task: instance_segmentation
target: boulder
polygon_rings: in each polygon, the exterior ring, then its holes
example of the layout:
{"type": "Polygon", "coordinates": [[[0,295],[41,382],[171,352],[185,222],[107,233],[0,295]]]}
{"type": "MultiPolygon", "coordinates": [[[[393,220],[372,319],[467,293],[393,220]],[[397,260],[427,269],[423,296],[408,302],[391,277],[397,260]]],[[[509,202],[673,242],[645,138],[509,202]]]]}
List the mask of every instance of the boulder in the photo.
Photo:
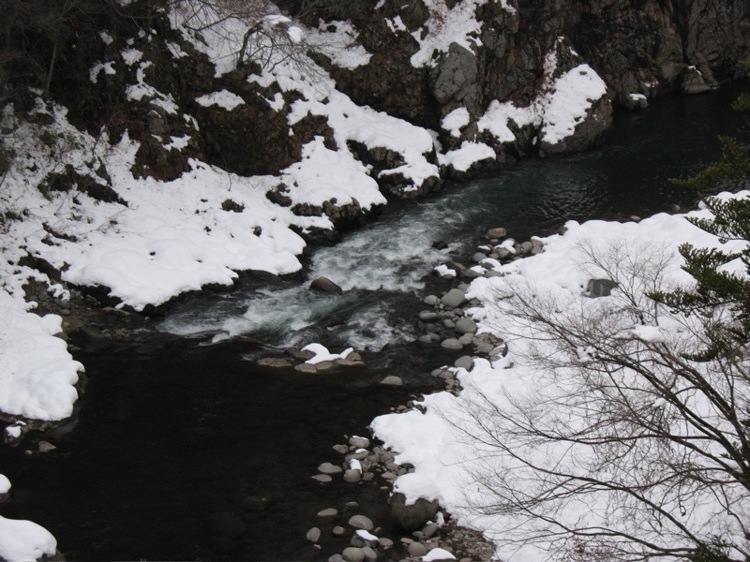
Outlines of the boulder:
{"type": "Polygon", "coordinates": [[[317,543],[321,536],[321,530],[317,527],[313,527],[307,531],[306,536],[307,540],[313,543],[317,543]]]}
{"type": "Polygon", "coordinates": [[[349,519],[348,524],[355,529],[359,529],[367,531],[371,531],[374,527],[374,525],[371,519],[363,515],[354,515],[349,519]]]}
{"type": "Polygon", "coordinates": [[[404,530],[410,532],[422,529],[429,521],[435,517],[438,511],[439,507],[437,500],[430,501],[420,498],[414,503],[407,505],[405,494],[398,492],[392,495],[390,499],[391,511],[392,517],[395,523],[404,530]]]}
{"type": "Polygon", "coordinates": [[[339,295],[343,294],[343,289],[335,283],[326,277],[318,277],[311,282],[310,287],[311,290],[325,294],[339,295]]]}
{"type": "Polygon", "coordinates": [[[585,293],[587,297],[596,298],[610,295],[612,290],[617,287],[617,283],[609,279],[590,279],[588,282],[585,293]]]}
{"type": "Polygon", "coordinates": [[[507,230],[502,227],[495,227],[497,228],[492,228],[488,230],[485,234],[485,238],[489,240],[498,239],[503,238],[507,236],[507,230]]]}
{"type": "Polygon", "coordinates": [[[455,324],[455,329],[458,333],[463,334],[472,334],[476,333],[477,329],[477,324],[472,318],[464,316],[464,317],[458,319],[455,324]]]}
{"type": "Polygon", "coordinates": [[[393,375],[389,375],[380,381],[380,385],[395,386],[399,386],[403,385],[403,381],[400,377],[393,375]]]}
{"type": "Polygon", "coordinates": [[[348,562],[364,562],[366,557],[365,553],[362,548],[356,547],[346,547],[342,553],[343,559],[348,562]]]}
{"type": "Polygon", "coordinates": [[[441,298],[441,302],[446,306],[453,308],[459,307],[465,300],[466,298],[465,292],[457,288],[454,288],[449,291],[441,298]]]}

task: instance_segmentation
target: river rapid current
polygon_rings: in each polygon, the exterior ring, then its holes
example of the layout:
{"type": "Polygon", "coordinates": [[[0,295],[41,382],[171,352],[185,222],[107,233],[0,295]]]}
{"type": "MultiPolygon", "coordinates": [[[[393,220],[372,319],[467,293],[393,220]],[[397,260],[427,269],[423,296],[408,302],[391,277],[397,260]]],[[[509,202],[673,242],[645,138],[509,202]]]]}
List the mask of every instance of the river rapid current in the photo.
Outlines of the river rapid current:
{"type": "Polygon", "coordinates": [[[25,455],[22,447],[0,449],[0,467],[13,483],[13,501],[0,509],[0,515],[34,520],[52,531],[68,560],[140,559],[325,560],[349,541],[326,533],[317,549],[304,537],[319,510],[333,506],[345,515],[363,512],[383,528],[379,536],[399,537],[389,520],[386,491],[377,484],[321,486],[310,478],[322,461],[341,462],[330,448],[352,434],[365,434],[372,418],[435,386],[428,374],[448,359],[436,346],[416,345],[415,319],[433,268],[441,262],[468,254],[487,228],[502,226],[518,241],[555,232],[566,220],[626,219],[694,204],[690,195],[669,184],[669,177],[687,176],[718,155],[716,135],[736,132],[739,122],[728,106],[738,88],[697,97],[660,100],[643,112],[618,115],[606,145],[590,153],[546,160],[531,158],[491,178],[445,186],[441,193],[423,201],[394,203],[365,227],[347,234],[339,244],[312,252],[305,279],[258,280],[248,276],[230,293],[205,292],[182,300],[166,316],[128,341],[104,346],[78,340],[76,358],[86,365],[88,379],[75,422],[46,436],[58,449],[41,457],[25,455]],[[279,349],[320,342],[336,353],[350,346],[363,351],[366,368],[313,375],[259,367],[255,361],[279,349]],[[345,290],[341,297],[310,292],[310,279],[326,275],[345,290]],[[377,383],[391,373],[404,379],[403,387],[385,387],[377,383]]]}

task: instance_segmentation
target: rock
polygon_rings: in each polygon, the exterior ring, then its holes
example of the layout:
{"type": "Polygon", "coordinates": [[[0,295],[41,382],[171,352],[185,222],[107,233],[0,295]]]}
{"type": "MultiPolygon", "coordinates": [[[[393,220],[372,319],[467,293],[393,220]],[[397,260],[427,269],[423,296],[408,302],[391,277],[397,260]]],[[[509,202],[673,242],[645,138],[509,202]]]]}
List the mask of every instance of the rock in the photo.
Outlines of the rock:
{"type": "Polygon", "coordinates": [[[389,375],[380,381],[380,385],[395,386],[399,386],[403,385],[403,381],[400,377],[393,375],[389,375]]]}
{"type": "Polygon", "coordinates": [[[453,308],[458,308],[466,299],[465,292],[457,288],[454,288],[449,291],[441,298],[441,302],[446,306],[453,308]]]}
{"type": "Polygon", "coordinates": [[[466,346],[472,344],[473,340],[473,334],[469,333],[468,333],[461,335],[458,339],[459,343],[463,346],[466,346]]]}
{"type": "Polygon", "coordinates": [[[496,240],[507,236],[507,230],[502,227],[495,227],[497,228],[492,228],[486,231],[485,238],[489,240],[496,240]]]}
{"type": "Polygon", "coordinates": [[[587,284],[585,293],[587,297],[596,298],[610,295],[612,290],[617,287],[617,283],[609,279],[590,279],[587,284]]]}
{"type": "Polygon", "coordinates": [[[317,543],[321,536],[321,530],[317,527],[313,527],[307,531],[305,536],[307,540],[313,543],[317,543]]]}
{"type": "Polygon", "coordinates": [[[332,531],[333,535],[338,536],[342,536],[345,534],[346,530],[343,526],[335,526],[332,531]]]}
{"type": "Polygon", "coordinates": [[[439,104],[444,106],[450,103],[466,107],[472,110],[477,110],[480,96],[478,77],[479,69],[476,55],[468,49],[453,41],[449,46],[447,55],[438,63],[430,74],[432,91],[439,104]]]}
{"type": "Polygon", "coordinates": [[[311,364],[305,363],[300,363],[294,367],[294,370],[303,373],[310,374],[314,374],[318,372],[317,366],[311,364]]]}
{"type": "Polygon", "coordinates": [[[359,482],[362,478],[362,471],[357,469],[348,469],[344,471],[343,480],[349,483],[355,483],[359,482]]]}
{"type": "Polygon", "coordinates": [[[464,369],[468,371],[473,367],[474,361],[472,357],[468,356],[462,356],[455,361],[454,364],[455,367],[464,369]]]}
{"type": "Polygon", "coordinates": [[[310,289],[314,291],[326,294],[339,295],[343,294],[343,289],[335,283],[326,277],[318,277],[312,281],[310,285],[310,289]]]}
{"type": "Polygon", "coordinates": [[[511,258],[514,254],[510,249],[503,247],[498,247],[494,252],[497,260],[503,260],[511,258]]]}
{"type": "Polygon", "coordinates": [[[391,539],[385,537],[381,537],[380,539],[379,537],[379,545],[383,550],[387,550],[393,547],[394,543],[391,539]]]}
{"type": "Polygon", "coordinates": [[[430,501],[420,498],[414,503],[407,505],[405,494],[397,492],[390,497],[391,512],[394,522],[405,531],[412,532],[423,528],[428,522],[434,518],[438,511],[439,507],[437,500],[430,501]]]}
{"type": "Polygon", "coordinates": [[[48,453],[53,451],[57,449],[57,447],[51,443],[43,440],[38,443],[38,449],[39,453],[48,453]]]}
{"type": "Polygon", "coordinates": [[[417,557],[421,557],[427,554],[428,549],[425,545],[420,542],[412,542],[408,547],[408,552],[410,556],[417,557]]]}
{"type": "Polygon", "coordinates": [[[354,515],[349,519],[348,524],[352,527],[356,529],[362,529],[367,531],[371,531],[374,527],[372,520],[367,517],[363,515],[354,515]]]}
{"type": "Polygon", "coordinates": [[[341,554],[334,554],[328,558],[328,562],[346,562],[341,554]]]}
{"type": "Polygon", "coordinates": [[[477,329],[477,324],[472,318],[464,316],[456,321],[455,326],[456,331],[462,334],[472,334],[476,333],[477,329]]]}
{"type": "Polygon", "coordinates": [[[315,364],[316,372],[323,372],[328,371],[334,368],[335,364],[333,361],[322,361],[320,362],[315,364]]]}
{"type": "Polygon", "coordinates": [[[479,252],[478,252],[473,255],[472,260],[475,263],[479,264],[487,258],[487,255],[483,253],[479,252]]]}
{"type": "Polygon", "coordinates": [[[263,358],[257,361],[257,365],[266,367],[277,368],[288,368],[292,366],[292,364],[289,360],[282,358],[263,358]]]}
{"type": "Polygon", "coordinates": [[[439,300],[439,298],[435,295],[430,294],[432,295],[428,295],[423,299],[423,303],[429,306],[434,306],[438,304],[439,300]]]}
{"type": "Polygon", "coordinates": [[[367,546],[361,548],[365,556],[365,559],[369,561],[373,561],[377,560],[377,554],[371,547],[367,546]]]}
{"type": "Polygon", "coordinates": [[[690,95],[704,93],[709,91],[713,88],[706,82],[702,73],[695,66],[689,66],[683,74],[680,85],[682,93],[690,95]]]}
{"type": "Polygon", "coordinates": [[[532,253],[531,252],[533,247],[531,242],[529,241],[525,241],[517,246],[517,253],[523,255],[532,253]]]}
{"type": "Polygon", "coordinates": [[[339,466],[335,465],[329,462],[325,462],[318,466],[319,473],[332,475],[341,473],[344,470],[339,466]]]}
{"type": "Polygon", "coordinates": [[[347,454],[349,450],[348,446],[343,444],[337,444],[332,447],[334,451],[340,454],[347,454]]]}
{"type": "Polygon", "coordinates": [[[452,350],[459,350],[463,348],[463,344],[459,340],[455,338],[448,338],[441,342],[441,347],[445,349],[452,350]]]}
{"type": "Polygon", "coordinates": [[[438,319],[440,317],[439,316],[436,312],[432,311],[420,311],[419,315],[419,319],[424,322],[432,322],[438,319]]]}
{"type": "Polygon", "coordinates": [[[364,552],[362,548],[356,547],[346,547],[342,553],[343,559],[348,562],[363,562],[366,557],[364,552]]]}
{"type": "Polygon", "coordinates": [[[439,528],[438,524],[433,522],[434,523],[428,523],[422,530],[423,538],[427,539],[432,537],[438,532],[439,528]]]}
{"type": "Polygon", "coordinates": [[[330,475],[326,474],[318,474],[311,477],[315,480],[320,483],[325,484],[331,483],[333,479],[330,475]]]}
{"type": "Polygon", "coordinates": [[[354,447],[358,449],[366,449],[370,447],[370,441],[368,438],[360,436],[353,436],[349,438],[349,444],[354,447]]]}
{"type": "Polygon", "coordinates": [[[338,516],[338,511],[334,508],[327,508],[318,512],[316,516],[321,519],[332,519],[338,516]]]}

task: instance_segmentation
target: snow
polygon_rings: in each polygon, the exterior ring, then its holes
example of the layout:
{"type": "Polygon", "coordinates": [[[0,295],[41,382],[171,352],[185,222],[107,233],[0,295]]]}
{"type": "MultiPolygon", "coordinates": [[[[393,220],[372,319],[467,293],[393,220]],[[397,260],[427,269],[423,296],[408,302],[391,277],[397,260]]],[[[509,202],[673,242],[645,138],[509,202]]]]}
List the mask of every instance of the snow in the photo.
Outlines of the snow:
{"type": "Polygon", "coordinates": [[[57,543],[55,539],[47,530],[35,523],[23,520],[12,520],[0,516],[0,559],[10,562],[27,562],[40,559],[45,556],[53,556],[57,548],[57,543]]]}
{"type": "Polygon", "coordinates": [[[489,146],[483,143],[464,141],[460,148],[439,156],[439,160],[442,165],[449,166],[458,171],[466,172],[476,163],[487,160],[493,160],[497,157],[495,151],[489,146]]]}
{"type": "Polygon", "coordinates": [[[440,560],[455,560],[455,556],[450,552],[444,549],[440,548],[432,548],[427,554],[422,557],[422,562],[432,562],[440,560]]]}
{"type": "Polygon", "coordinates": [[[468,0],[456,4],[453,8],[449,8],[443,0],[425,0],[424,2],[430,13],[430,17],[424,25],[429,32],[423,38],[421,30],[415,31],[412,35],[419,44],[420,48],[411,58],[411,65],[417,68],[430,65],[433,61],[433,56],[436,51],[446,53],[453,42],[471,51],[478,41],[475,37],[479,36],[481,29],[481,24],[476,18],[476,8],[485,4],[489,0],[468,0]]]}
{"type": "Polygon", "coordinates": [[[318,28],[308,30],[306,38],[307,44],[314,48],[318,52],[328,57],[336,67],[352,70],[368,64],[372,56],[358,41],[359,33],[350,22],[341,21],[321,22],[318,28]]]}
{"type": "Polygon", "coordinates": [[[371,533],[363,529],[360,529],[355,531],[355,535],[365,541],[371,542],[370,541],[374,542],[378,541],[378,537],[377,537],[371,533]]]}
{"type": "Polygon", "coordinates": [[[527,125],[537,123],[541,120],[538,115],[539,110],[532,106],[526,107],[517,107],[511,102],[500,102],[497,100],[493,100],[484,114],[478,121],[478,127],[480,131],[486,131],[492,134],[499,142],[504,143],[514,142],[516,138],[509,125],[512,122],[517,127],[521,128],[527,125]]]}
{"type": "Polygon", "coordinates": [[[308,351],[314,353],[314,357],[307,360],[306,363],[314,365],[323,362],[330,361],[334,361],[338,359],[346,359],[350,353],[354,352],[353,348],[348,348],[339,354],[332,353],[324,346],[318,343],[311,343],[302,348],[302,351],[308,351]]]}
{"type": "Polygon", "coordinates": [[[442,119],[441,124],[442,129],[449,131],[453,137],[460,137],[460,129],[466,126],[470,123],[470,115],[468,111],[465,107],[460,107],[453,110],[442,119]]]}
{"type": "Polygon", "coordinates": [[[245,104],[244,100],[238,95],[224,89],[224,90],[209,93],[199,97],[195,100],[198,104],[204,107],[208,107],[215,105],[230,111],[241,105],[245,104]]]}
{"type": "Polygon", "coordinates": [[[553,91],[546,103],[540,137],[547,143],[554,144],[573,134],[578,123],[595,101],[606,95],[607,91],[606,84],[588,64],[581,64],[562,75],[555,83],[553,91]]]}
{"type": "MultiPolygon", "coordinates": [[[[503,276],[474,279],[466,296],[483,304],[465,312],[478,321],[480,332],[490,332],[506,340],[508,356],[490,361],[476,357],[471,371],[460,370],[456,373],[463,389],[459,397],[445,391],[429,395],[420,402],[424,409],[380,416],[371,423],[374,435],[396,453],[396,463],[414,465],[414,472],[398,478],[393,488],[413,502],[418,498],[435,499],[464,525],[480,530],[498,545],[497,558],[512,562],[539,562],[563,553],[544,521],[515,512],[482,512],[493,501],[492,482],[485,481],[488,476],[505,478],[520,492],[534,487],[535,475],[514,459],[519,458],[552,463],[557,469],[577,471],[587,463],[586,452],[557,442],[533,444],[515,439],[511,423],[531,419],[554,427],[556,410],[550,407],[572,381],[566,370],[548,371],[532,360],[532,349],[547,356],[544,340],[539,338],[535,322],[523,322],[516,313],[514,295],[527,295],[550,304],[557,315],[601,313],[619,321],[621,337],[647,345],[664,344],[690,346],[689,331],[665,309],[651,321],[629,326],[619,311],[632,306],[625,293],[639,301],[651,286],[647,276],[660,273],[659,286],[665,289],[690,286],[695,282],[680,266],[682,262],[676,248],[686,240],[700,247],[720,247],[726,251],[740,251],[746,244],[737,240],[725,244],[689,223],[683,215],[657,214],[638,223],[591,221],[581,224],[569,221],[564,234],[543,238],[545,252],[505,264],[490,264],[503,276]],[[639,267],[647,273],[636,282],[624,284],[609,297],[589,298],[584,292],[588,279],[606,277],[609,270],[623,276],[639,267]],[[487,443],[489,432],[505,440],[513,455],[487,443]]],[[[667,505],[667,509],[680,510],[681,521],[706,540],[717,535],[744,542],[742,531],[715,501],[711,491],[698,493],[685,505],[667,505]]],[[[581,498],[570,496],[549,506],[556,519],[572,525],[630,524],[608,508],[604,498],[594,493],[581,498]]],[[[678,539],[667,526],[650,535],[646,522],[637,520],[633,532],[667,546],[678,539]]],[[[660,410],[671,406],[655,394],[646,405],[660,410]]],[[[740,489],[735,500],[739,511],[750,509],[740,489]]],[[[586,349],[578,349],[579,362],[592,360],[586,349]]],[[[710,216],[705,209],[688,214],[694,217],[710,216]]],[[[737,197],[750,197],[750,192],[742,192],[737,197]]]]}
{"type": "Polygon", "coordinates": [[[5,475],[1,474],[0,475],[0,494],[8,494],[11,488],[11,484],[9,480],[5,475]]]}
{"type": "Polygon", "coordinates": [[[23,304],[4,291],[0,291],[0,410],[6,414],[41,420],[60,420],[70,416],[78,396],[75,386],[78,381],[78,373],[84,369],[67,351],[65,342],[54,335],[60,332],[61,317],[51,315],[42,317],[26,311],[23,304]]]}

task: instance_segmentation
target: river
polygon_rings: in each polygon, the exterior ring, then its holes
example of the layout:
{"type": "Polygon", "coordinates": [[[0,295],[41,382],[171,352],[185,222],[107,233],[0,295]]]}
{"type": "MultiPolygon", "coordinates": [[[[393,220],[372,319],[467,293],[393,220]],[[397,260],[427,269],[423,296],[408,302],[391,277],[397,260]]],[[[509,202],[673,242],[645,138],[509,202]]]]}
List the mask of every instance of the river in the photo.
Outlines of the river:
{"type": "Polygon", "coordinates": [[[346,235],[338,246],[317,249],[310,258],[308,280],[324,274],[346,289],[343,296],[323,296],[307,290],[308,281],[245,279],[233,292],[200,294],[181,301],[164,317],[121,343],[106,345],[78,338],[76,358],[86,365],[88,381],[75,422],[46,436],[58,449],[41,457],[27,456],[22,448],[0,448],[0,467],[13,483],[13,502],[0,508],[3,516],[32,519],[50,529],[68,560],[141,559],[325,560],[348,542],[325,531],[318,550],[304,539],[319,510],[334,506],[344,514],[364,513],[382,527],[381,536],[399,537],[389,522],[386,493],[378,484],[322,486],[310,479],[320,462],[341,460],[330,448],[352,434],[366,434],[370,419],[435,386],[428,372],[450,360],[450,355],[414,343],[414,322],[431,268],[450,257],[468,255],[484,229],[502,225],[517,239],[554,232],[567,220],[643,216],[692,203],[691,197],[669,183],[668,178],[690,174],[717,155],[716,135],[735,132],[739,119],[727,108],[737,88],[703,96],[660,100],[643,112],[618,114],[607,144],[586,154],[546,160],[531,158],[491,178],[445,186],[441,193],[423,201],[392,204],[367,226],[346,235]],[[256,360],[287,346],[319,342],[337,352],[350,345],[363,351],[368,368],[315,375],[257,367],[256,360]],[[385,387],[377,383],[387,374],[398,374],[406,382],[403,387],[385,387]],[[434,246],[440,240],[449,243],[442,251],[434,246]]]}

